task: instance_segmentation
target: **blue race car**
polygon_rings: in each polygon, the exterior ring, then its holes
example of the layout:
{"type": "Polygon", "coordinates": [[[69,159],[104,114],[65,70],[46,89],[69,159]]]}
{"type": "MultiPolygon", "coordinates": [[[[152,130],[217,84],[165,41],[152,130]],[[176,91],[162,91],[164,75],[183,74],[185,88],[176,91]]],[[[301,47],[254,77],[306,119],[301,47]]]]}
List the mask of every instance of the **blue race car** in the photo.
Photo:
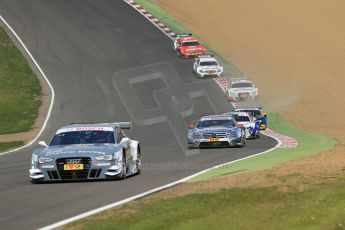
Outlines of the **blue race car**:
{"type": "Polygon", "coordinates": [[[236,121],[239,127],[244,127],[246,130],[246,138],[249,139],[255,138],[259,138],[260,131],[260,127],[261,121],[256,119],[246,112],[229,112],[224,114],[228,115],[232,115],[236,121]]]}
{"type": "Polygon", "coordinates": [[[244,147],[246,144],[246,136],[244,127],[239,127],[235,119],[230,115],[211,115],[207,116],[204,116],[200,118],[195,127],[191,127],[188,131],[188,147],[191,148],[214,147],[231,147],[235,146],[244,147]]]}
{"type": "Polygon", "coordinates": [[[108,179],[123,179],[130,175],[139,174],[141,170],[141,165],[142,155],[140,151],[140,146],[138,141],[130,139],[124,134],[123,129],[130,129],[130,122],[116,122],[118,123],[76,124],[60,128],[56,133],[48,146],[43,140],[38,143],[45,148],[39,149],[35,149],[32,154],[31,166],[29,173],[32,182],[42,182],[47,181],[51,182],[58,181],[85,180],[108,179]]]}
{"type": "Polygon", "coordinates": [[[256,120],[260,121],[260,130],[265,130],[267,127],[267,117],[266,113],[261,112],[261,107],[259,106],[245,106],[243,107],[237,107],[235,108],[235,112],[244,112],[248,113],[256,119],[256,120]]]}

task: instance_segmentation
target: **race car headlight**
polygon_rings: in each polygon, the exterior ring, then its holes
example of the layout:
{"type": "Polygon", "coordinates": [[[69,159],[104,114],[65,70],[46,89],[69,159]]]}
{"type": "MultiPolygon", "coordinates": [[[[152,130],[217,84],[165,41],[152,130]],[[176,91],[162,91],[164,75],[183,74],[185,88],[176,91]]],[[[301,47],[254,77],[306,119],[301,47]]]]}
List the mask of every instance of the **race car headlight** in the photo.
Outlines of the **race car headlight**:
{"type": "Polygon", "coordinates": [[[111,154],[106,154],[104,155],[99,155],[94,158],[97,160],[105,160],[109,161],[113,160],[113,155],[111,154]]]}
{"type": "Polygon", "coordinates": [[[38,162],[42,164],[44,163],[48,163],[53,161],[53,158],[39,157],[38,162]]]}
{"type": "Polygon", "coordinates": [[[200,139],[201,138],[201,134],[193,134],[193,138],[196,139],[200,139]]]}
{"type": "Polygon", "coordinates": [[[38,155],[34,154],[32,154],[32,162],[37,162],[38,160],[38,155]]]}

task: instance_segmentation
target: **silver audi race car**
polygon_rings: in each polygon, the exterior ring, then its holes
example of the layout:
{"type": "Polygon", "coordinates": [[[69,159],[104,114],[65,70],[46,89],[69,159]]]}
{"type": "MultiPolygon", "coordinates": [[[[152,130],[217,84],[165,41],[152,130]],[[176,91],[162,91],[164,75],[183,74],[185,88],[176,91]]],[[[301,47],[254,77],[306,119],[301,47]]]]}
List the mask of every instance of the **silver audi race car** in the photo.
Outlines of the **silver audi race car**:
{"type": "Polygon", "coordinates": [[[42,141],[38,143],[45,148],[39,149],[35,149],[32,154],[31,168],[28,172],[33,183],[42,182],[81,180],[114,179],[123,179],[130,175],[139,174],[141,170],[141,163],[142,157],[139,142],[131,139],[124,134],[123,129],[130,129],[130,122],[118,122],[114,123],[80,124],[74,124],[61,128],[57,131],[49,145],[42,141]]]}
{"type": "Polygon", "coordinates": [[[258,96],[258,89],[249,79],[245,78],[232,78],[226,93],[226,97],[228,101],[233,102],[240,101],[255,100],[258,96]]]}
{"type": "Polygon", "coordinates": [[[210,115],[208,116],[204,116],[200,118],[195,127],[189,127],[188,134],[188,147],[191,148],[214,147],[231,147],[235,146],[244,147],[246,144],[246,133],[244,127],[238,127],[237,123],[233,116],[229,115],[210,115]]]}

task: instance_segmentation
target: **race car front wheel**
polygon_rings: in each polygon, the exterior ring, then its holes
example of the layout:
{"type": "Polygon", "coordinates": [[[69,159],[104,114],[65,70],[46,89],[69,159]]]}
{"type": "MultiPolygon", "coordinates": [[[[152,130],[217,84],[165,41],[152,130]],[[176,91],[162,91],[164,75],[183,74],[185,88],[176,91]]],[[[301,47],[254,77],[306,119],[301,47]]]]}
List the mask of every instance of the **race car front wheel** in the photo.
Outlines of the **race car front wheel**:
{"type": "Polygon", "coordinates": [[[138,145],[138,151],[137,160],[136,162],[137,174],[141,174],[141,163],[142,157],[140,148],[138,145]]]}
{"type": "Polygon", "coordinates": [[[31,184],[39,184],[45,182],[41,179],[31,179],[30,183],[31,181],[31,184]]]}
{"type": "Polygon", "coordinates": [[[241,142],[239,146],[241,147],[245,147],[246,145],[246,135],[244,131],[242,134],[241,142]]]}
{"type": "Polygon", "coordinates": [[[241,147],[245,147],[246,145],[246,137],[243,137],[241,145],[241,147]]]}
{"type": "Polygon", "coordinates": [[[126,156],[124,153],[123,155],[121,167],[121,172],[118,178],[119,179],[121,180],[126,178],[127,176],[127,169],[126,156]]]}

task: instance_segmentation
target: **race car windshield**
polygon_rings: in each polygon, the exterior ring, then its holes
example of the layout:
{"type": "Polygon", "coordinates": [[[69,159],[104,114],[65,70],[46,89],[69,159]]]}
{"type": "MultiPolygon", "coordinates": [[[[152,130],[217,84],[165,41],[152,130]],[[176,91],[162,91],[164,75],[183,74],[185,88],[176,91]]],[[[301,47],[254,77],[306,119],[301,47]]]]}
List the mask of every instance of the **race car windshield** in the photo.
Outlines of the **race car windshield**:
{"type": "Polygon", "coordinates": [[[222,127],[227,128],[234,127],[235,125],[233,121],[234,120],[227,119],[229,120],[218,119],[220,120],[203,120],[199,121],[196,127],[197,128],[201,129],[203,128],[218,127],[222,127]]]}
{"type": "Polygon", "coordinates": [[[245,112],[250,114],[251,116],[255,117],[259,117],[261,114],[259,110],[240,110],[241,112],[245,112]]]}
{"type": "Polygon", "coordinates": [[[213,61],[206,61],[204,62],[200,62],[200,66],[216,66],[219,64],[217,62],[213,61]]]}
{"type": "Polygon", "coordinates": [[[112,131],[97,131],[91,130],[93,131],[79,131],[65,132],[57,134],[54,137],[50,144],[50,146],[63,145],[84,144],[98,144],[111,143],[111,144],[115,143],[115,141],[114,136],[112,131]]]}
{"type": "Polygon", "coordinates": [[[235,88],[243,88],[248,87],[252,87],[254,86],[250,83],[235,83],[230,87],[235,88]]]}
{"type": "Polygon", "coordinates": [[[250,120],[248,116],[237,116],[236,119],[237,122],[249,122],[250,120]]]}
{"type": "Polygon", "coordinates": [[[183,42],[183,46],[197,46],[200,44],[196,41],[190,41],[186,42],[183,42]]]}

